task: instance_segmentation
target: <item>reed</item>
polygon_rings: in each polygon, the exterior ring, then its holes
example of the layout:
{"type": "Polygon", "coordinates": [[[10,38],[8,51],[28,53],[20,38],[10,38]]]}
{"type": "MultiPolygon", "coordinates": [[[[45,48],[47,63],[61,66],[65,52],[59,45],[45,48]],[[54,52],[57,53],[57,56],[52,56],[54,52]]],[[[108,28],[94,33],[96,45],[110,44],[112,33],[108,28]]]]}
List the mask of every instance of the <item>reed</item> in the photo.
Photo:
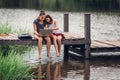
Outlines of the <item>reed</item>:
{"type": "MultiPolygon", "coordinates": [[[[1,45],[3,46],[0,46],[0,80],[31,80],[32,76],[29,72],[31,69],[31,67],[25,64],[22,58],[23,58],[21,54],[25,53],[25,52],[30,50],[32,47],[28,46],[11,45],[7,46],[7,45],[5,46],[1,45]]],[[[0,24],[0,34],[8,34],[13,32],[11,27],[7,22],[3,24],[0,24]]]]}
{"type": "Polygon", "coordinates": [[[10,52],[9,53],[7,56],[3,57],[2,53],[0,51],[0,80],[31,80],[31,76],[29,72],[31,68],[27,65],[25,64],[24,63],[22,59],[22,56],[21,55],[16,53],[17,52],[12,51],[10,52]]]}
{"type": "Polygon", "coordinates": [[[5,33],[6,34],[11,33],[11,29],[12,30],[10,25],[6,22],[7,23],[1,24],[0,25],[0,34],[5,33]]]}

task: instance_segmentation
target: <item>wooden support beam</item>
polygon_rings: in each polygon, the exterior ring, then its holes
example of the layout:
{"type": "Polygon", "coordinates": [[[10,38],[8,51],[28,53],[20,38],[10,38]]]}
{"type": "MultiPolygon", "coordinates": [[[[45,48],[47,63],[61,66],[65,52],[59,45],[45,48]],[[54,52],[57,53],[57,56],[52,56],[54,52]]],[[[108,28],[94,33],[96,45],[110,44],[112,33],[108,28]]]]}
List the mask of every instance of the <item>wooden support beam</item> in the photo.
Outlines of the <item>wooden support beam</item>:
{"type": "Polygon", "coordinates": [[[89,60],[85,60],[84,65],[84,80],[90,80],[90,61],[89,60]]]}
{"type": "Polygon", "coordinates": [[[68,60],[69,58],[69,45],[64,45],[64,60],[68,60]]]}
{"type": "Polygon", "coordinates": [[[84,28],[85,32],[84,30],[85,34],[85,41],[86,39],[85,48],[85,56],[86,60],[88,58],[90,58],[90,50],[91,40],[90,36],[91,36],[90,32],[91,34],[90,29],[90,14],[85,14],[84,17],[84,28]]]}
{"type": "Polygon", "coordinates": [[[64,14],[64,32],[69,32],[69,14],[64,14]]]}
{"type": "MultiPolygon", "coordinates": [[[[64,32],[69,32],[69,15],[68,14],[64,14],[64,32]]],[[[68,54],[69,49],[69,45],[64,45],[64,60],[68,60],[69,56],[69,52],[68,54]]]]}

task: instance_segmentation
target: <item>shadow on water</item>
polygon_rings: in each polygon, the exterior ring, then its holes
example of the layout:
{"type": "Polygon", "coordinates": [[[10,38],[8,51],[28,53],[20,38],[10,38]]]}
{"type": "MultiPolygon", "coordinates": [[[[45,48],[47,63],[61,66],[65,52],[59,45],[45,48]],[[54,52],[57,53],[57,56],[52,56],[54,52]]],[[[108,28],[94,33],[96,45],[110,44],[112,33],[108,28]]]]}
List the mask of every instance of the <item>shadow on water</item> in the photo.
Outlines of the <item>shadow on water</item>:
{"type": "Polygon", "coordinates": [[[96,66],[104,66],[108,67],[106,66],[116,67],[120,65],[120,55],[112,55],[110,56],[96,56],[92,57],[90,61],[91,61],[91,65],[96,66]]]}

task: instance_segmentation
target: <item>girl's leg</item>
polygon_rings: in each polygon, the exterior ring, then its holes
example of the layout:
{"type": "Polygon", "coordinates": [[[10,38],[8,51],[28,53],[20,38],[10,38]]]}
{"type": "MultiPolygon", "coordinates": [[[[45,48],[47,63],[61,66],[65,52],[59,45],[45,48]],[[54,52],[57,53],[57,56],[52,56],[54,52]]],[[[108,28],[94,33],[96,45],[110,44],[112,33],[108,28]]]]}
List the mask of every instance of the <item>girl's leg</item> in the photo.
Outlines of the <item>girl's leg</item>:
{"type": "Polygon", "coordinates": [[[35,38],[39,39],[38,40],[38,48],[39,56],[38,54],[39,57],[37,58],[41,59],[42,57],[42,53],[41,55],[42,51],[42,42],[43,38],[41,37],[39,37],[35,35],[35,38]]]}
{"type": "Polygon", "coordinates": [[[52,37],[53,37],[53,41],[56,53],[56,56],[59,57],[58,46],[57,42],[57,38],[54,34],[52,37]]]}
{"type": "Polygon", "coordinates": [[[51,58],[52,58],[50,53],[50,49],[51,43],[50,37],[45,37],[45,39],[47,42],[46,46],[47,48],[47,56],[51,58]]]}
{"type": "Polygon", "coordinates": [[[63,36],[58,36],[57,39],[58,44],[58,48],[59,56],[60,56],[61,47],[62,41],[61,43],[62,37],[63,36]]]}
{"type": "Polygon", "coordinates": [[[42,57],[42,42],[43,38],[41,36],[38,40],[38,47],[39,55],[39,59],[43,58],[42,57]]]}
{"type": "Polygon", "coordinates": [[[43,58],[42,57],[42,42],[43,38],[41,37],[39,37],[38,40],[38,47],[39,55],[39,59],[43,58]]]}

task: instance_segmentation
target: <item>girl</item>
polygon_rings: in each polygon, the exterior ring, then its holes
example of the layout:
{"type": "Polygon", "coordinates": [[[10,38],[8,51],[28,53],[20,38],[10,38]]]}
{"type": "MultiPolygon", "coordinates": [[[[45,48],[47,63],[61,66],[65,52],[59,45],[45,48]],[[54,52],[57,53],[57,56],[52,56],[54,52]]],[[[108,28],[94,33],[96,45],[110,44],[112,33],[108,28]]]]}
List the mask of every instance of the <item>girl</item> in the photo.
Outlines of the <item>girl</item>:
{"type": "MultiPolygon", "coordinates": [[[[44,21],[45,16],[45,12],[43,11],[41,11],[40,14],[36,20],[34,20],[33,24],[34,30],[35,38],[37,38],[38,42],[38,48],[39,54],[39,58],[40,60],[42,55],[41,54],[42,48],[42,44],[43,38],[44,37],[40,36],[39,31],[40,29],[44,29],[44,28],[46,24],[45,19],[44,21]]],[[[49,36],[46,36],[45,39],[47,42],[46,46],[47,48],[47,56],[50,58],[52,58],[50,52],[50,47],[51,43],[50,38],[49,36]]]]}
{"type": "Polygon", "coordinates": [[[59,57],[60,55],[61,45],[61,41],[63,37],[64,39],[64,35],[63,35],[61,30],[60,29],[58,25],[58,23],[55,19],[54,21],[50,15],[46,15],[45,19],[47,23],[46,27],[44,28],[47,29],[52,29],[53,31],[53,32],[52,36],[55,49],[56,53],[56,56],[59,57]]]}

